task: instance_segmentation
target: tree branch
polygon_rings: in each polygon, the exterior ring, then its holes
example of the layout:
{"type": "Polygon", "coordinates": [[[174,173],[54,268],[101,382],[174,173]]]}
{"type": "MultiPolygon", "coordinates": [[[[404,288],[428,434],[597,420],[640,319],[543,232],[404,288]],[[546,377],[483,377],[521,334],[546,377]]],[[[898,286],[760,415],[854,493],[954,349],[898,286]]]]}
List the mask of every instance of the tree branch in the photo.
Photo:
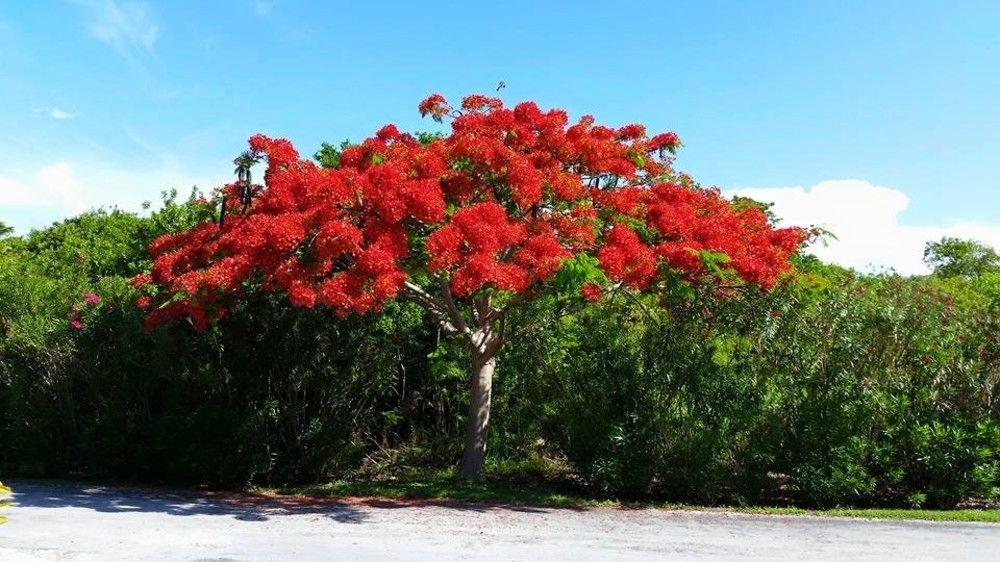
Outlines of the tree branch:
{"type": "Polygon", "coordinates": [[[444,330],[450,334],[454,334],[463,332],[451,322],[448,314],[440,303],[431,295],[418,286],[408,281],[404,285],[405,294],[412,300],[430,313],[444,330]]]}
{"type": "Polygon", "coordinates": [[[494,312],[495,312],[491,305],[491,300],[490,295],[485,293],[473,299],[473,313],[477,326],[481,329],[487,328],[494,312]]]}
{"type": "Polygon", "coordinates": [[[447,281],[442,278],[438,283],[441,290],[447,312],[451,320],[460,332],[467,334],[471,333],[455,302],[447,281]]]}

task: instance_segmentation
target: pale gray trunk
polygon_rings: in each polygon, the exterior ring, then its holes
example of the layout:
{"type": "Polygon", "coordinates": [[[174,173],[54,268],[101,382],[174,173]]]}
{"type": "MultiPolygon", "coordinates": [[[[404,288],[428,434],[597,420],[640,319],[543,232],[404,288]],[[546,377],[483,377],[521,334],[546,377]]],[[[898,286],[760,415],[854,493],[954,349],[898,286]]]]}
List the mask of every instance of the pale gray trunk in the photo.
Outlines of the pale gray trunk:
{"type": "Polygon", "coordinates": [[[492,390],[492,381],[496,365],[495,349],[491,343],[483,342],[482,345],[471,345],[472,358],[472,369],[470,385],[470,403],[465,451],[460,473],[463,479],[481,481],[485,478],[484,462],[486,453],[492,390]]]}

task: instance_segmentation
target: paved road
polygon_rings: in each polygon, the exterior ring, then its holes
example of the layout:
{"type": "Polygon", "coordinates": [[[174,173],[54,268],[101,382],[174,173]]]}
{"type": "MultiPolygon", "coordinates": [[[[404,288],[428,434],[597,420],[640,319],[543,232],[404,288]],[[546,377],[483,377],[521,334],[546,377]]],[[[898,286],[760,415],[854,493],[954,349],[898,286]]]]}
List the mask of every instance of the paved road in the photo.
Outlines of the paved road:
{"type": "Polygon", "coordinates": [[[754,560],[801,559],[1000,560],[1000,525],[965,523],[900,522],[643,510],[588,509],[581,510],[466,504],[430,505],[401,504],[377,500],[316,501],[229,495],[187,494],[129,489],[14,483],[16,504],[5,511],[10,521],[0,527],[0,560],[7,562],[22,560],[399,560],[495,560],[592,561],[681,559],[714,560],[750,559],[754,560]]]}

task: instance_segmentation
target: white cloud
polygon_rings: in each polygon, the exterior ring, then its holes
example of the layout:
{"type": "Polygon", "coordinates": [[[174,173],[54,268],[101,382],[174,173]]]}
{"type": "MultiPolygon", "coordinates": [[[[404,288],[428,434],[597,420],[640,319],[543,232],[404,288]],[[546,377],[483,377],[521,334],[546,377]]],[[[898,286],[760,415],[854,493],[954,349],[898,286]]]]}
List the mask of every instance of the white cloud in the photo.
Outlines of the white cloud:
{"type": "Polygon", "coordinates": [[[27,185],[14,179],[0,176],[0,208],[25,206],[30,204],[32,200],[32,189],[27,185]]]}
{"type": "Polygon", "coordinates": [[[59,108],[52,108],[48,114],[53,118],[59,120],[66,120],[75,118],[77,116],[75,114],[65,111],[59,108]]]}
{"type": "Polygon", "coordinates": [[[139,70],[145,70],[145,61],[153,56],[154,47],[160,35],[159,27],[150,14],[148,7],[143,3],[135,1],[97,0],[77,0],[77,3],[88,9],[91,15],[91,22],[87,28],[91,36],[109,45],[124,59],[139,70]]]}
{"type": "Polygon", "coordinates": [[[821,259],[867,271],[885,268],[891,268],[902,274],[927,273],[927,268],[921,259],[925,243],[946,236],[975,239],[1000,248],[1000,224],[987,224],[968,221],[946,225],[914,226],[900,224],[899,218],[909,205],[911,199],[901,190],[874,185],[864,180],[846,179],[823,181],[807,189],[800,187],[770,188],[739,188],[729,191],[727,195],[739,195],[774,204],[773,209],[783,225],[818,226],[831,231],[838,239],[827,241],[827,246],[817,243],[810,249],[821,259]]]}
{"type": "Polygon", "coordinates": [[[63,212],[73,213],[85,210],[82,186],[76,178],[70,165],[64,162],[58,162],[41,168],[33,177],[26,180],[4,177],[0,177],[0,208],[17,207],[52,207],[63,212]]]}
{"type": "Polygon", "coordinates": [[[73,213],[80,213],[88,208],[83,187],[77,179],[71,166],[65,162],[60,162],[41,168],[37,175],[37,184],[40,189],[40,196],[47,197],[61,208],[73,213]]]}
{"type": "Polygon", "coordinates": [[[53,222],[94,208],[111,207],[138,212],[145,201],[158,202],[162,191],[175,188],[184,196],[195,184],[206,192],[223,183],[224,178],[200,179],[183,173],[165,170],[139,170],[115,168],[109,165],[83,166],[66,162],[58,162],[40,167],[36,172],[18,176],[0,176],[0,220],[14,227],[18,233],[24,233],[33,228],[42,227],[53,222]]]}

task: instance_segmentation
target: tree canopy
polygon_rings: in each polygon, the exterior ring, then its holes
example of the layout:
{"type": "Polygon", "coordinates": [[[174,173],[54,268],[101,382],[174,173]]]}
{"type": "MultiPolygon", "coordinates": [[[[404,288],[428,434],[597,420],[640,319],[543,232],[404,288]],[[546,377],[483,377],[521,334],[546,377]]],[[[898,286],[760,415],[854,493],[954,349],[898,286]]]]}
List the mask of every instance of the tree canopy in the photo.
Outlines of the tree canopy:
{"type": "Polygon", "coordinates": [[[934,273],[942,277],[961,277],[969,279],[980,277],[987,273],[1000,271],[1000,256],[992,247],[974,240],[961,239],[953,237],[945,237],[937,241],[929,242],[926,246],[924,252],[924,261],[933,268],[934,273]]]}
{"type": "Polygon", "coordinates": [[[604,275],[590,275],[582,294],[592,298],[614,284],[645,290],[659,282],[692,281],[720,275],[770,288],[789,267],[788,259],[806,236],[799,228],[774,229],[757,206],[733,206],[714,190],[700,188],[690,177],[672,171],[670,154],[681,144],[675,133],[648,136],[643,125],[600,126],[588,115],[571,125],[564,110],[542,110],[529,101],[508,109],[497,99],[474,95],[466,97],[458,110],[437,94],[420,103],[420,112],[437,120],[452,118],[450,135],[418,139],[388,124],[362,143],[323,150],[325,168],[300,158],[290,141],[257,135],[250,139],[251,152],[268,159],[264,185],[229,184],[223,190],[231,203],[225,222],[206,222],[189,231],[160,238],[149,248],[156,261],[150,275],[139,279],[154,298],[144,299],[151,323],[188,316],[200,328],[225,313],[228,298],[239,293],[242,283],[259,274],[264,289],[285,291],[294,306],[326,305],[341,315],[378,310],[385,301],[404,294],[424,304],[452,330],[461,331],[459,319],[449,312],[447,300],[496,292],[525,295],[540,290],[570,259],[593,258],[604,275]],[[429,298],[429,291],[449,293],[439,300],[429,298]]]}

